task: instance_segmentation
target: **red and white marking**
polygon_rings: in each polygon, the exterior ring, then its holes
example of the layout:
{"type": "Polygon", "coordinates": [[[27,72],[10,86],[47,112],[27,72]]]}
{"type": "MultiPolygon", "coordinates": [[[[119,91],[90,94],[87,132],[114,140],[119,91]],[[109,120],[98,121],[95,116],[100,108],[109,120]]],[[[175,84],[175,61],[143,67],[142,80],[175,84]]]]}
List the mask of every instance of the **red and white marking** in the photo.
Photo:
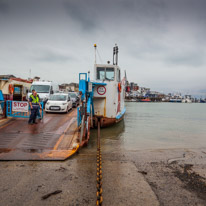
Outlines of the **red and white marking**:
{"type": "Polygon", "coordinates": [[[97,93],[100,95],[104,95],[106,92],[106,87],[102,86],[99,86],[97,89],[97,93]]]}
{"type": "Polygon", "coordinates": [[[22,101],[12,101],[12,111],[19,112],[28,112],[29,105],[28,102],[22,101]]]}

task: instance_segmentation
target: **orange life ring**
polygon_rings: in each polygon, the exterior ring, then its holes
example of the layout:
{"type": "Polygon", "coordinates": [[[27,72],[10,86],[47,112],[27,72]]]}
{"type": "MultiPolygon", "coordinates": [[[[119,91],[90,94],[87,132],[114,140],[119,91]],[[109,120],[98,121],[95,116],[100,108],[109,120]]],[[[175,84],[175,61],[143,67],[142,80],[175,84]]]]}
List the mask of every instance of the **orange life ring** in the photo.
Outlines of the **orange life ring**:
{"type": "Polygon", "coordinates": [[[9,84],[9,90],[10,94],[13,94],[14,90],[14,88],[12,84],[9,84]]]}
{"type": "Polygon", "coordinates": [[[122,83],[118,83],[118,90],[120,93],[122,89],[121,84],[122,83]]]}

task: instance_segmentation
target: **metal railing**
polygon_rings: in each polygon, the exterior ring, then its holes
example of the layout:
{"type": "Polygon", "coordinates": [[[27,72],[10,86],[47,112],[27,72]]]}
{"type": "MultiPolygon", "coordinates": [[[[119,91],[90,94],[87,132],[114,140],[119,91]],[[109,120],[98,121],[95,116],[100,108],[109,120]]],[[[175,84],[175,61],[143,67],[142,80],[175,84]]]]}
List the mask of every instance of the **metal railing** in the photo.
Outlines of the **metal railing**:
{"type": "MultiPolygon", "coordinates": [[[[12,102],[11,100],[7,100],[6,103],[6,116],[8,117],[23,118],[29,118],[31,110],[29,105],[29,107],[28,112],[16,112],[12,111],[12,102]]],[[[40,114],[41,117],[38,118],[40,118],[44,119],[43,118],[43,108],[40,114]]],[[[40,102],[42,109],[44,105],[44,103],[43,102],[40,102]]]]}

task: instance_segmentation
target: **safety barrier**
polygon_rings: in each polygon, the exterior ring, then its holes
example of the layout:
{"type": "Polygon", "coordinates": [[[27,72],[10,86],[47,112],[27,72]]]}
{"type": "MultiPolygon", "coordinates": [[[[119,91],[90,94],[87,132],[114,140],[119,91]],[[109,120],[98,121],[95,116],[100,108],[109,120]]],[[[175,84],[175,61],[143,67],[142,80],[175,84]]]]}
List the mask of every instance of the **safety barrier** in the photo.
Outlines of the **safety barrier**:
{"type": "Polygon", "coordinates": [[[0,101],[0,118],[5,116],[4,110],[5,111],[4,109],[5,101],[0,101]]]}
{"type": "MultiPolygon", "coordinates": [[[[7,117],[22,118],[29,118],[31,109],[30,108],[29,104],[28,102],[20,101],[15,101],[7,100],[6,103],[6,115],[7,117]],[[23,108],[25,106],[25,111],[19,111],[18,112],[18,108],[14,110],[12,105],[14,104],[12,103],[17,103],[18,105],[22,105],[23,108]]],[[[37,118],[42,118],[43,120],[43,109],[42,109],[40,115],[40,117],[37,116],[37,118]]],[[[43,108],[44,104],[43,102],[40,102],[42,108],[43,108]]],[[[23,110],[24,110],[24,108],[22,109],[23,110]]]]}

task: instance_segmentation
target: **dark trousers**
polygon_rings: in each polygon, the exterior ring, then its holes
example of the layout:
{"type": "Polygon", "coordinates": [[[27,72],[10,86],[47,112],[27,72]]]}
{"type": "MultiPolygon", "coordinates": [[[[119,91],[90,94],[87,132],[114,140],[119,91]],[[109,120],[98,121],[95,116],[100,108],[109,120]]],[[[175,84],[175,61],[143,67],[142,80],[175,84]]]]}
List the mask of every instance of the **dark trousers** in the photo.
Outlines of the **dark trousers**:
{"type": "Polygon", "coordinates": [[[41,118],[41,116],[39,108],[37,110],[37,117],[41,118]]]}
{"type": "Polygon", "coordinates": [[[33,109],[31,109],[31,115],[30,113],[29,123],[34,123],[36,120],[38,108],[39,107],[33,106],[33,109]]]}

